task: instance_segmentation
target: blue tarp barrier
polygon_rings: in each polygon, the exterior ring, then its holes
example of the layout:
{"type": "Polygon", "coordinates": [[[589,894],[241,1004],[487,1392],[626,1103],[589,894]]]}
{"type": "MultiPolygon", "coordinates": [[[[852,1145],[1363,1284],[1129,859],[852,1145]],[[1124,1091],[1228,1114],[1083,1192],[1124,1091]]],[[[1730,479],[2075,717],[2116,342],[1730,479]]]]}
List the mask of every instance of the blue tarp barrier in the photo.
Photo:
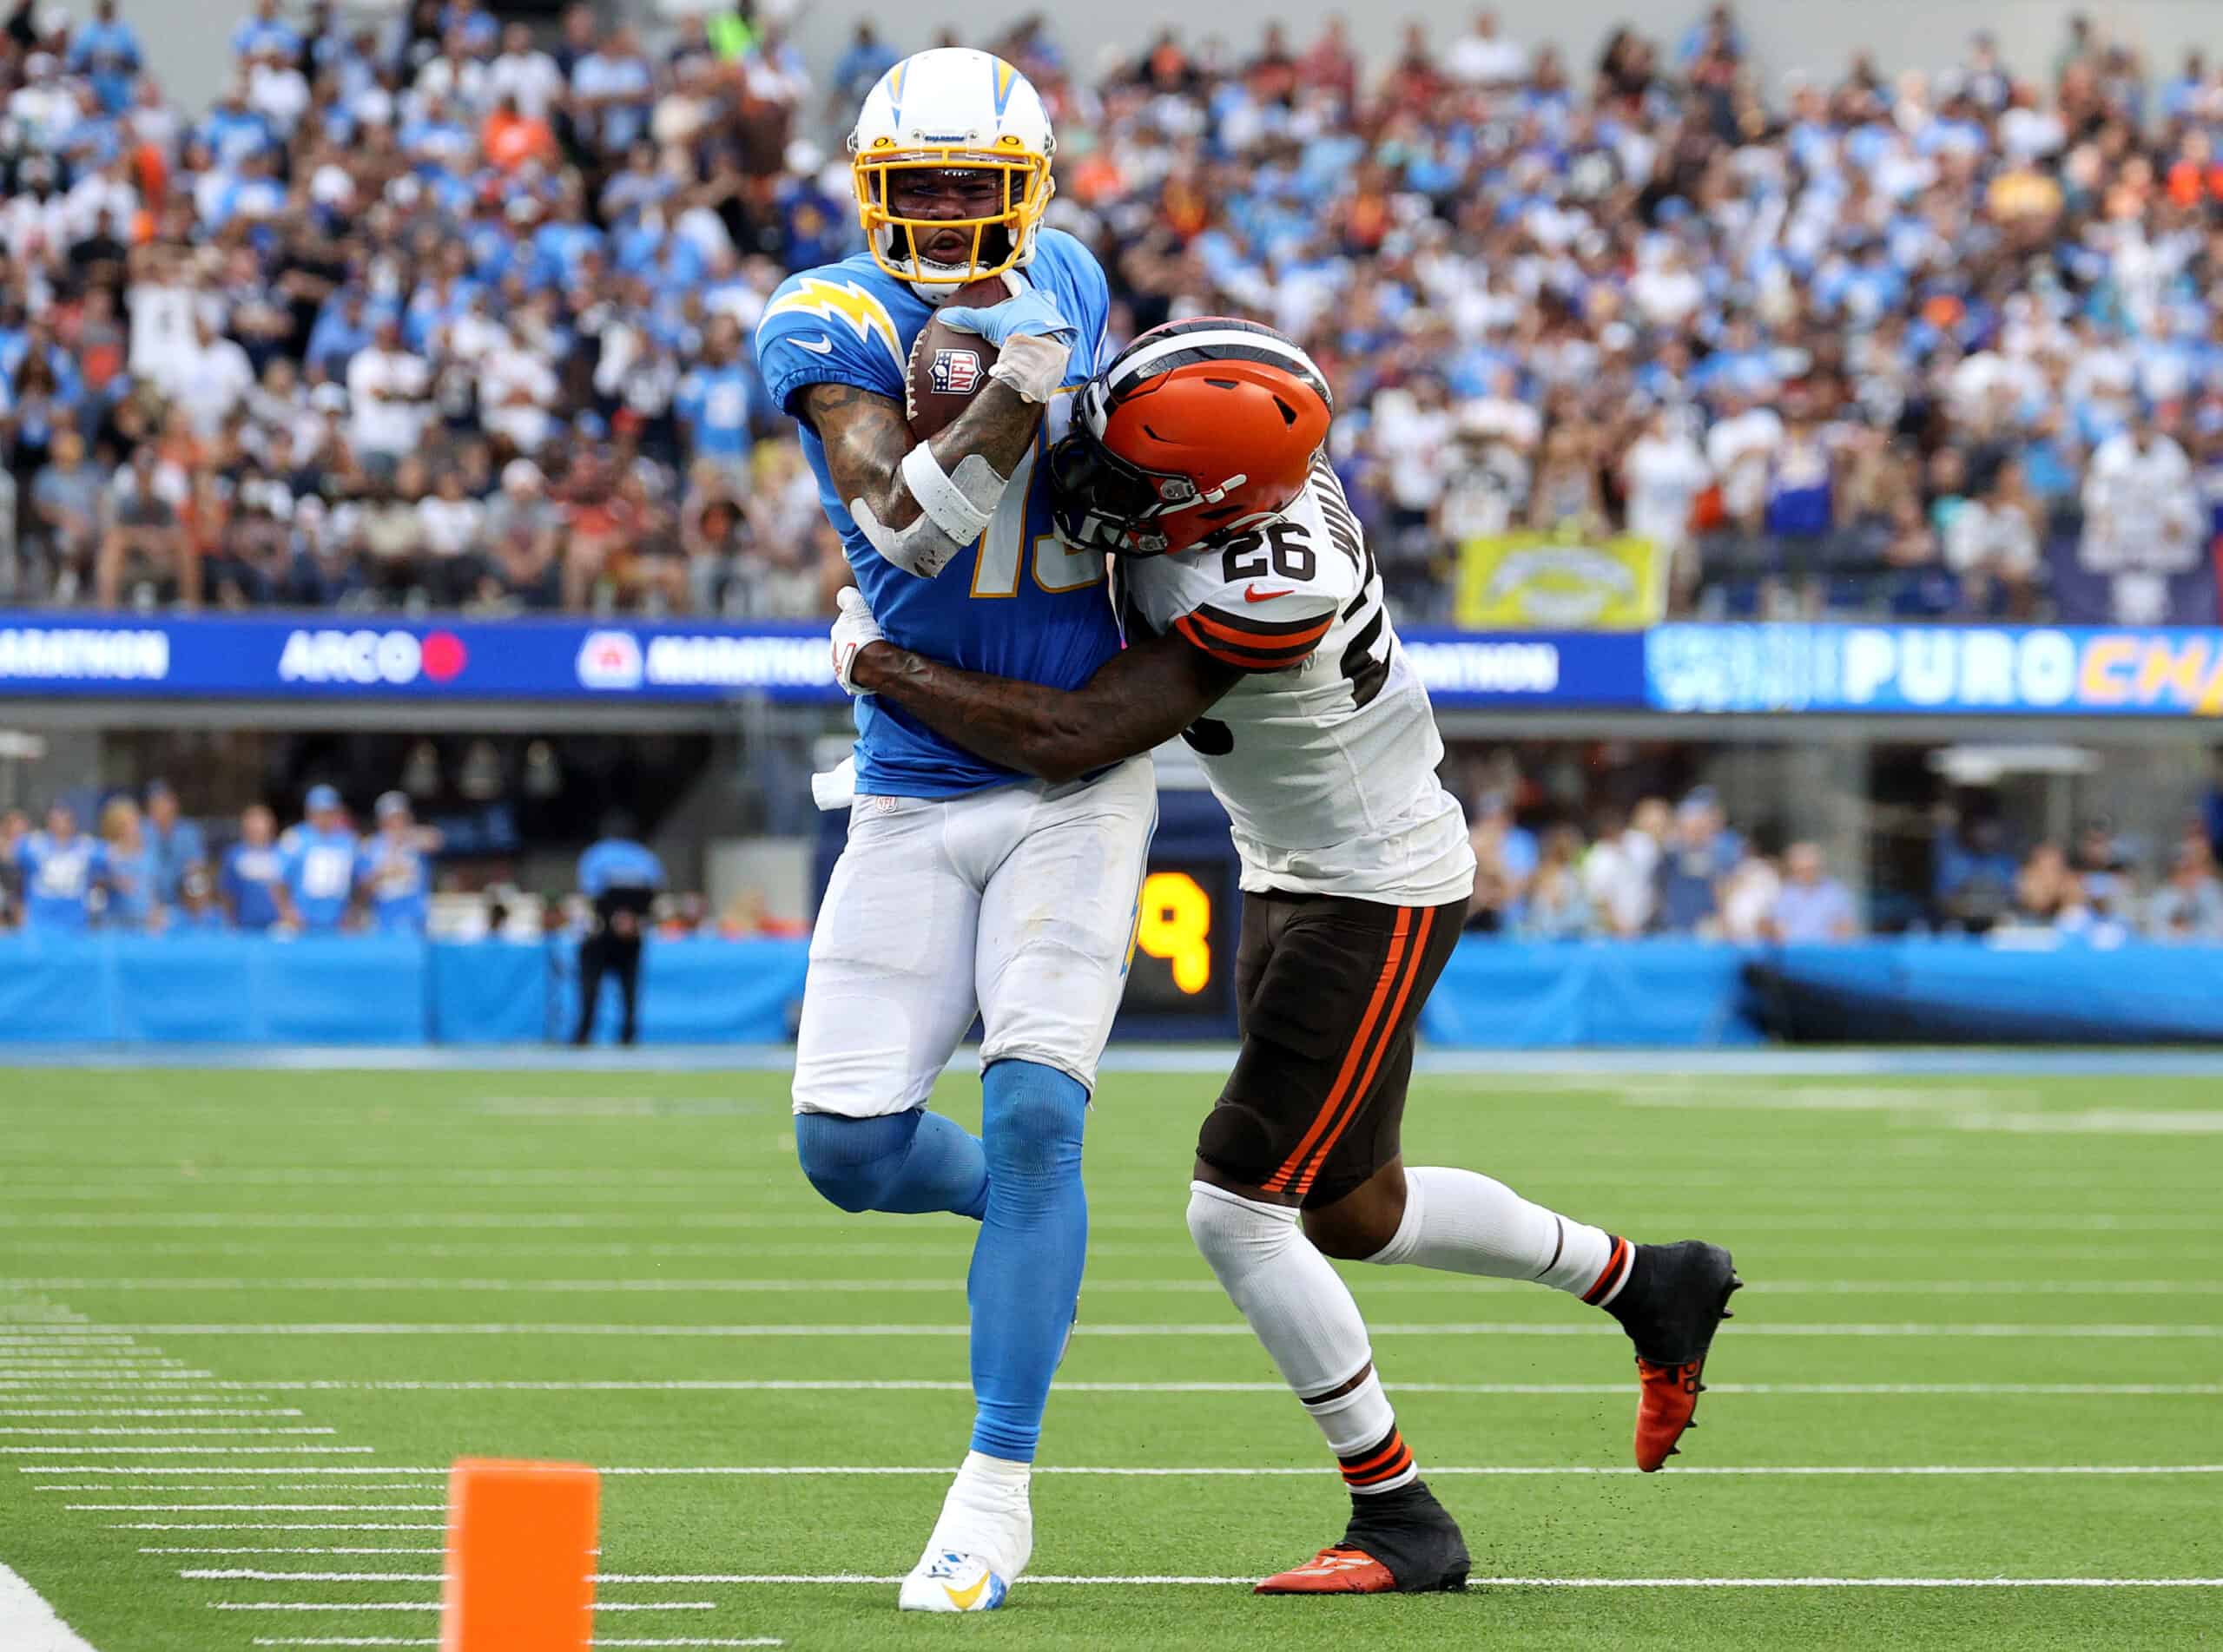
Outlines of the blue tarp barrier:
{"type": "Polygon", "coordinates": [[[2101,950],[2069,943],[2046,950],[1990,947],[1962,941],[1936,940],[1848,946],[1786,947],[1752,960],[1750,976],[1757,1014],[1770,1033],[1795,1041],[1844,1042],[2084,1043],[2223,1043],[2223,948],[2133,944],[2101,950]]]}
{"type": "Polygon", "coordinates": [[[1474,1048],[1550,1048],[1590,1046],[1672,1047],[1751,1043],[1760,1040],[1758,1027],[1745,1013],[1741,970],[1748,957],[1734,947],[1674,940],[1518,944],[1474,935],[1461,940],[1421,1017],[1422,1037],[1434,1044],[1474,1048]]]}
{"type": "MultiPolygon", "coordinates": [[[[247,936],[52,935],[33,932],[0,936],[0,1043],[119,1042],[385,1045],[536,1043],[570,1033],[577,1004],[576,944],[435,943],[374,935],[280,939],[247,936]]],[[[644,952],[642,1038],[658,1043],[775,1043],[788,1038],[808,963],[805,941],[650,940],[644,952]]],[[[614,1038],[617,1013],[615,981],[606,984],[598,1037],[614,1038]]]]}
{"type": "MultiPolygon", "coordinates": [[[[1521,944],[1474,935],[1459,945],[1422,1017],[1423,1039],[1440,1046],[1477,1048],[1686,1048],[1754,1044],[1765,1037],[1844,1042],[2223,1043],[2223,948],[2021,949],[1945,939],[1754,950],[1675,940],[1521,944]]],[[[568,1036],[577,1012],[576,944],[430,943],[374,936],[282,940],[237,936],[57,936],[0,935],[0,1043],[110,1042],[393,1045],[539,1043],[568,1036]]],[[[803,940],[650,940],[643,961],[642,1038],[657,1043],[782,1043],[789,1038],[808,964],[803,940]]],[[[614,981],[605,985],[597,1039],[614,1037],[618,1011],[614,981]]]]}

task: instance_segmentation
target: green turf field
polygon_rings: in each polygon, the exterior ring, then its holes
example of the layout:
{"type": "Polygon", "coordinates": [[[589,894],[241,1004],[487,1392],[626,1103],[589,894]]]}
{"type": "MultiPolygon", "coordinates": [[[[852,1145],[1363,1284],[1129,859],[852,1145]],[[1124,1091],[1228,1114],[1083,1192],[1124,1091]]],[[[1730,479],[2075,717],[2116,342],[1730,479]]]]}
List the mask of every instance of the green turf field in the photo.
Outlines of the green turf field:
{"type": "MultiPolygon", "coordinates": [[[[898,1617],[891,1579],[914,1560],[966,1438],[963,1272],[972,1230],[955,1218],[846,1217],[817,1202],[794,1168],[779,1075],[1,1070],[0,1556],[101,1652],[433,1644],[444,1466],[461,1453],[579,1458],[605,1468],[602,1601],[608,1645],[1036,1648],[1417,1647],[2163,1647],[2223,1640],[2223,1128],[2211,1083],[2174,1079],[1461,1078],[1415,1084],[1407,1156],[1489,1169],[1536,1198],[1643,1238],[1702,1234],[1732,1246],[1750,1287],[1715,1349],[1701,1430],[1665,1475],[1628,1473],[1628,1349],[1612,1324],[1563,1295],[1416,1271],[1350,1269],[1408,1438],[1469,1536],[1481,1585],[1461,1597],[1333,1602],[1253,1599],[1238,1584],[1108,1579],[1247,1579],[1298,1561],[1339,1532],[1344,1498],[1316,1438],[1191,1250],[1183,1222],[1188,1152],[1210,1076],[1107,1077],[1088,1149],[1095,1238],[1077,1335],[1047,1418],[1033,1574],[1004,1612],[974,1619],[898,1617]],[[1972,1587],[1999,1580],[2083,1580],[2087,1586],[1972,1587]],[[1925,1588],[1809,1580],[1952,1580],[1925,1588]]],[[[975,1086],[949,1083],[943,1103],[976,1118],[975,1086]]]]}

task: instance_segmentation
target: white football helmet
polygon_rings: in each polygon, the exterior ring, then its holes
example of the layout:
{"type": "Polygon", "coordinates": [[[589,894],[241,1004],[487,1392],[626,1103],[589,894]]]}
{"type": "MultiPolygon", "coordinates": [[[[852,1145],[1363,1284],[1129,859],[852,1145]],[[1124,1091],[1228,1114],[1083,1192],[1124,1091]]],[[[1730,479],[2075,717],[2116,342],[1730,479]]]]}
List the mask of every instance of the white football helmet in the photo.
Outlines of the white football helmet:
{"type": "Polygon", "coordinates": [[[970,282],[1026,265],[1033,256],[1042,219],[1054,189],[1050,167],[1056,143],[1045,108],[1035,89],[1011,63],[980,49],[945,47],[917,53],[894,66],[869,92],[848,141],[857,207],[872,255],[881,269],[938,299],[970,282]],[[951,220],[903,218],[891,208],[894,181],[904,170],[991,170],[1002,177],[1001,210],[986,216],[951,220]],[[933,261],[921,256],[920,235],[953,228],[972,231],[970,260],[962,265],[933,261]]]}

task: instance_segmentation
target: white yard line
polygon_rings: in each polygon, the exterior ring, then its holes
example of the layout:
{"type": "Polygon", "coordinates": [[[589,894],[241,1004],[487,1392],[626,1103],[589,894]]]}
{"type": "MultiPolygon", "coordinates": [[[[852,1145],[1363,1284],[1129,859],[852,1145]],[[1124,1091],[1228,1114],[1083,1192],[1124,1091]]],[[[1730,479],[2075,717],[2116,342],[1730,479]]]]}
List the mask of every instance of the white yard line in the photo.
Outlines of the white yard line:
{"type": "MultiPolygon", "coordinates": [[[[295,1322],[145,1324],[130,1327],[138,1334],[152,1337],[265,1338],[552,1336],[605,1338],[711,1339],[793,1337],[968,1337],[966,1324],[662,1324],[441,1321],[438,1322],[295,1322]]],[[[1738,1339],[1761,1337],[2118,1339],[2223,1339],[2223,1325],[2117,1323],[2066,1325],[1980,1322],[1775,1323],[1762,1321],[1738,1326],[1738,1339]]],[[[1369,1327],[1374,1335],[1619,1337],[1624,1334],[1613,1323],[1495,1322],[1382,1323],[1369,1327]]],[[[1083,1337],[1251,1337],[1248,1326],[1236,1320],[1188,1323],[1108,1324],[1081,1321],[1076,1330],[1083,1337]]]]}
{"type": "MultiPolygon", "coordinates": [[[[754,1278],[528,1279],[425,1277],[135,1277],[109,1279],[90,1277],[9,1281],[18,1288],[79,1292],[258,1293],[277,1291],[455,1294],[775,1294],[867,1293],[965,1288],[960,1277],[894,1277],[837,1279],[754,1278]]],[[[2223,1295],[2223,1280],[2013,1279],[2009,1280],[1780,1280],[1759,1278],[1746,1287],[1756,1294],[1920,1296],[2223,1295]]],[[[1366,1278],[1364,1294],[1427,1294],[1534,1290],[1523,1281],[1441,1275],[1404,1279],[1366,1278]]],[[[1223,1289],[1214,1280],[1092,1279],[1086,1284],[1087,1293],[1219,1294],[1223,1289]]]]}
{"type": "MultiPolygon", "coordinates": [[[[757,1229],[833,1224],[831,1214],[798,1197],[794,1211],[716,1209],[671,1213],[420,1211],[388,1213],[193,1211],[189,1212],[63,1212],[0,1214],[0,1228],[322,1230],[340,1231],[647,1228],[757,1229]]],[[[2059,1210],[1967,1214],[1952,1218],[1919,1218],[1905,1214],[1864,1218],[1851,1213],[1825,1216],[1831,1230],[1883,1233],[1961,1231],[2037,1232],[2095,1231],[2213,1233],[2217,1225],[2211,1216],[2134,1212],[2065,1212],[2059,1210]]],[[[1740,1214],[1737,1224],[1741,1231],[1810,1232],[1818,1220],[1812,1208],[1740,1214]]],[[[1108,1228],[1162,1227],[1164,1218],[1151,1213],[1112,1211],[1093,1221],[1108,1228]]],[[[1940,1195],[1940,1208],[1965,1209],[1965,1200],[1940,1195]]]]}
{"type": "Polygon", "coordinates": [[[445,1531],[445,1523],[385,1524],[312,1523],[110,1523],[109,1530],[128,1530],[202,1532],[245,1530],[265,1531],[363,1531],[368,1530],[445,1531]]]}
{"type": "Polygon", "coordinates": [[[4,1563],[0,1563],[0,1645],[11,1652],[96,1652],[90,1643],[74,1631],[30,1585],[4,1563]]]}
{"type": "Polygon", "coordinates": [[[344,1546],[141,1546],[137,1551],[143,1555],[163,1556],[274,1556],[281,1555],[390,1557],[393,1556],[434,1557],[445,1555],[444,1548],[344,1546]]]}
{"type": "MultiPolygon", "coordinates": [[[[1944,1464],[1690,1466],[1673,1471],[1678,1477],[2108,1477],[2223,1475],[2223,1464],[1944,1464]]],[[[682,1478],[948,1477],[948,1465],[838,1464],[834,1465],[623,1465],[598,1467],[604,1477],[682,1478]]],[[[1036,1464],[1036,1475],[1127,1478],[1265,1478],[1318,1476],[1317,1466],[1125,1465],[1036,1464]]],[[[1445,1465],[1430,1463],[1428,1472],[1433,1476],[1616,1477],[1639,1473],[1633,1465],[1445,1465]]],[[[446,1466],[411,1466],[366,1471],[432,1479],[452,1472],[446,1466]]],[[[181,1504],[169,1507],[222,1509],[234,1505],[181,1504]]],[[[238,1507],[287,1508],[292,1505],[249,1504],[238,1507]]],[[[413,1505],[384,1505],[400,1511],[413,1505]]]]}
{"type": "MultiPolygon", "coordinates": [[[[208,1602],[212,1609],[235,1611],[362,1612],[414,1611],[436,1612],[441,1609],[440,1601],[421,1602],[359,1603],[291,1602],[208,1602]]],[[[718,1609],[716,1602],[594,1603],[596,1612],[709,1611],[718,1609]]]]}
{"type": "Polygon", "coordinates": [[[0,1406],[0,1417],[21,1418],[187,1418],[279,1417],[299,1418],[305,1413],[298,1407],[129,1407],[14,1409],[0,1406]]]}
{"type": "Polygon", "coordinates": [[[62,1505],[69,1512],[445,1512],[445,1504],[380,1504],[371,1507],[359,1504],[221,1503],[125,1503],[62,1505]]]}
{"type": "Polygon", "coordinates": [[[0,1425],[0,1435],[74,1438],[124,1437],[180,1438],[184,1437],[330,1437],[339,1431],[327,1426],[189,1427],[153,1426],[96,1426],[78,1428],[0,1425]]]}
{"type": "MultiPolygon", "coordinates": [[[[623,1392],[710,1393],[776,1392],[932,1392],[970,1394],[971,1383],[960,1379],[302,1379],[274,1381],[259,1386],[286,1392],[623,1392]]],[[[2223,1395],[2223,1383],[1969,1383],[1709,1384],[1708,1392],[1765,1396],[1922,1396],[2171,1397],[2223,1395]]],[[[1057,1392],[1102,1394],[1284,1394],[1287,1387],[1277,1382],[1060,1381],[1052,1385],[1057,1392]]],[[[1388,1385],[1397,1392],[1474,1395],[1585,1396],[1626,1393],[1628,1383],[1441,1383],[1398,1381],[1388,1385]]]]}
{"type": "Polygon", "coordinates": [[[0,1454],[52,1456],[65,1450],[83,1456],[175,1455],[370,1455],[375,1449],[366,1445],[288,1445],[259,1446],[213,1445],[107,1445],[64,1447],[51,1445],[0,1445],[0,1454]]]}
{"type": "MultiPolygon", "coordinates": [[[[2223,1589],[2223,1577],[1840,1577],[1821,1576],[1714,1577],[1557,1577],[1477,1576],[1469,1578],[1470,1587],[1566,1589],[2223,1589]]],[[[1026,1585],[1094,1586],[1177,1585],[1250,1586],[1257,1580],[1252,1576],[1168,1575],[1072,1576],[1026,1574],[1022,1580],[1026,1585]]],[[[722,1575],[717,1582],[750,1585],[894,1584],[903,1581],[901,1575],[815,1574],[722,1575]]]]}

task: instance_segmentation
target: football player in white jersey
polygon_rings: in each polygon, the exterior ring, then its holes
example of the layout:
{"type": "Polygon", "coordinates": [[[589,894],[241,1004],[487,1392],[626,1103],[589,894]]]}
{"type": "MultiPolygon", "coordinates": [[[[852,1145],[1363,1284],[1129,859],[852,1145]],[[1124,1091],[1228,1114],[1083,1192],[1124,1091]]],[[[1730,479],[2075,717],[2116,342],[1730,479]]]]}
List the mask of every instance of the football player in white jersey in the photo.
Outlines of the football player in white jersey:
{"type": "Polygon", "coordinates": [[[1364,1324],[1329,1256],[1540,1281],[1613,1313],[1634,1340],[1639,1383],[1634,1451],[1640,1469],[1659,1469],[1692,1420],[1706,1351],[1738,1283],[1727,1251],[1699,1241],[1642,1246],[1540,1207],[1475,1171],[1404,1166],[1398,1140],[1419,1013],[1459,934],[1475,868],[1461,808],[1435,776],[1443,753],[1426,692],[1399,644],[1363,536],[1322,451],[1333,408],[1326,380],[1303,351],[1268,327],[1209,317],[1168,325],[1140,338],[1084,387],[1070,433],[1050,454],[1055,521],[1066,543],[1111,552],[1130,645],[1074,691],[966,673],[885,642],[861,597],[847,591],[834,635],[836,675],[995,761],[1054,780],[1087,773],[1184,734],[1230,819],[1246,895],[1237,970],[1243,1048],[1198,1139],[1187,1221],[1199,1248],[1323,1434],[1353,1498],[1345,1535],[1307,1563],[1257,1585],[1270,1594],[1424,1591],[1462,1587],[1469,1559],[1456,1523],[1428,1491],[1382,1388],[1364,1324]]]}

